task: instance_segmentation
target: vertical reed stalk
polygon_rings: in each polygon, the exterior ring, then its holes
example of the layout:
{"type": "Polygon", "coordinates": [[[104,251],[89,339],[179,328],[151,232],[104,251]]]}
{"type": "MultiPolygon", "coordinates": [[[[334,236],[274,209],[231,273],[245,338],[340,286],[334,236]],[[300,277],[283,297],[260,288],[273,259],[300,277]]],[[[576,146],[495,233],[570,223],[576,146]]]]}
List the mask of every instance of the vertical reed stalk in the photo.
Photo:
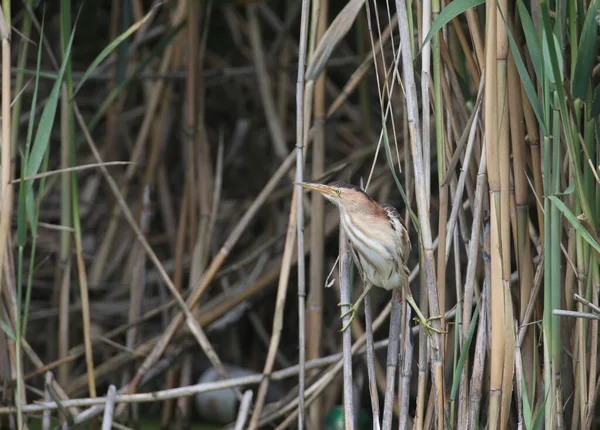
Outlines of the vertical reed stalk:
{"type": "MultiPolygon", "coordinates": [[[[344,394],[343,398],[344,412],[344,428],[350,430],[355,428],[354,398],[353,389],[354,382],[352,368],[352,334],[351,330],[344,330],[342,335],[343,355],[343,374],[344,394]]],[[[350,282],[351,254],[348,239],[341,225],[340,224],[339,235],[339,251],[340,255],[339,264],[339,273],[341,297],[341,301],[344,305],[340,309],[342,315],[347,312],[351,302],[351,287],[350,282]]],[[[346,314],[343,319],[343,325],[345,327],[351,315],[346,314]]]]}
{"type": "Polygon", "coordinates": [[[505,339],[504,334],[505,320],[504,290],[501,247],[502,242],[500,221],[501,215],[501,188],[500,167],[498,161],[500,156],[499,137],[498,83],[497,54],[497,5],[495,1],[486,1],[486,17],[485,108],[485,129],[487,156],[487,165],[490,199],[490,231],[489,235],[490,245],[490,302],[494,305],[490,307],[491,330],[491,372],[489,410],[488,414],[490,430],[500,429],[499,424],[501,408],[505,339]]]}
{"type": "MultiPolygon", "coordinates": [[[[305,404],[304,400],[305,384],[305,362],[306,346],[305,333],[306,327],[305,323],[306,297],[304,246],[304,218],[303,193],[296,185],[297,211],[297,263],[298,285],[298,312],[299,318],[298,322],[299,340],[299,401],[298,428],[304,428],[305,416],[305,404]]],[[[300,29],[300,36],[296,93],[296,182],[303,182],[304,152],[304,132],[305,124],[309,119],[305,117],[304,95],[306,91],[304,87],[308,38],[308,13],[310,5],[310,0],[302,0],[302,7],[300,29]]]]}
{"type": "MultiPolygon", "coordinates": [[[[323,328],[323,313],[324,257],[325,199],[320,197],[311,199],[311,216],[310,257],[309,289],[307,301],[307,359],[312,360],[320,357],[323,328]]],[[[316,81],[314,87],[314,118],[313,125],[315,132],[312,155],[312,178],[319,178],[323,175],[325,168],[326,129],[325,125],[326,105],[326,69],[324,69],[316,81]]],[[[312,10],[318,10],[316,22],[311,22],[312,26],[317,26],[316,35],[316,42],[320,41],[327,28],[328,0],[316,0],[312,2],[312,10]]],[[[323,411],[319,402],[314,402],[310,411],[311,423],[317,427],[323,422],[323,411]]],[[[315,371],[308,374],[314,375],[315,371]]],[[[314,52],[313,46],[310,52],[314,52]]],[[[302,136],[304,140],[307,136],[302,136]]]]}
{"type": "MultiPolygon", "coordinates": [[[[416,87],[412,65],[412,50],[411,52],[407,9],[404,1],[396,0],[397,15],[399,24],[404,84],[407,100],[409,129],[411,150],[414,168],[415,190],[420,228],[419,236],[420,242],[420,259],[423,279],[427,288],[431,314],[435,316],[440,315],[435,276],[435,264],[433,252],[433,240],[431,230],[428,199],[429,197],[426,193],[423,163],[430,161],[423,159],[423,153],[419,121],[416,87]]],[[[444,417],[444,385],[442,364],[441,337],[440,333],[433,333],[432,338],[432,361],[431,366],[435,403],[436,424],[442,428],[444,417]]],[[[439,320],[433,320],[433,326],[437,329],[441,329],[441,324],[439,320]]]]}

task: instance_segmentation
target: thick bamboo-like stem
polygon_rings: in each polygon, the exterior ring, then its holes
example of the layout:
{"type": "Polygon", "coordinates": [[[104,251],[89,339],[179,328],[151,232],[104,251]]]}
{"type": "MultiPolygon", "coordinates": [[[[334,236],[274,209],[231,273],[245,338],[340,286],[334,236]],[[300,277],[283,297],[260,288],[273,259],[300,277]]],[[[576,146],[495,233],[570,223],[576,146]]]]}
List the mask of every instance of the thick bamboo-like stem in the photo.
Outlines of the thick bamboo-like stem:
{"type": "Polygon", "coordinates": [[[497,3],[493,0],[488,0],[486,4],[486,51],[485,74],[485,129],[490,200],[490,229],[489,234],[490,246],[490,302],[494,304],[490,308],[491,330],[491,356],[490,393],[488,423],[490,430],[499,429],[502,389],[505,340],[504,333],[504,297],[504,291],[501,248],[501,227],[500,222],[501,212],[501,180],[500,175],[498,137],[499,130],[498,119],[498,78],[496,49],[497,27],[503,23],[497,23],[497,3]]]}
{"type": "MultiPolygon", "coordinates": [[[[513,55],[509,53],[508,64],[508,87],[515,89],[508,94],[511,134],[511,144],[513,151],[513,165],[516,209],[517,213],[517,224],[516,257],[519,276],[520,307],[519,312],[519,321],[523,322],[525,312],[531,296],[531,291],[533,284],[533,263],[530,244],[529,221],[529,206],[528,202],[529,186],[526,174],[527,162],[527,156],[523,115],[523,101],[521,95],[521,83],[517,71],[513,55]]],[[[534,355],[534,331],[530,329],[526,332],[525,338],[520,347],[522,376],[529,401],[533,399],[533,378],[535,366],[534,355]]]]}
{"type": "Polygon", "coordinates": [[[500,425],[501,429],[507,428],[509,416],[512,393],[514,366],[514,336],[512,299],[510,294],[511,276],[511,193],[510,142],[509,138],[510,124],[508,93],[507,63],[508,59],[508,41],[506,24],[505,19],[509,16],[507,0],[500,0],[496,9],[496,70],[497,76],[496,109],[498,125],[498,143],[500,190],[500,245],[502,272],[503,316],[503,336],[504,340],[503,355],[502,385],[500,425]]]}

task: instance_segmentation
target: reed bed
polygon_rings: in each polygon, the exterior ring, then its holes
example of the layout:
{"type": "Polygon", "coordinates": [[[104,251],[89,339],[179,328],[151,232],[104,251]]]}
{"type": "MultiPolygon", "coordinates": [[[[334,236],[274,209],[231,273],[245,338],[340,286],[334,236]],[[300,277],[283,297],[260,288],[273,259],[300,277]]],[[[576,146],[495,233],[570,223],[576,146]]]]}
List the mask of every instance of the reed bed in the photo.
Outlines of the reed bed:
{"type": "Polygon", "coordinates": [[[0,12],[1,70],[0,239],[0,428],[74,428],[88,423],[103,428],[240,428],[455,429],[590,429],[600,427],[600,379],[598,322],[600,318],[600,157],[598,35],[600,1],[453,0],[441,1],[306,0],[18,1],[2,0],[0,12]],[[339,227],[338,211],[321,198],[304,194],[294,181],[327,182],[335,178],[361,186],[377,201],[394,204],[402,213],[413,244],[410,260],[412,292],[440,332],[427,332],[413,322],[411,310],[400,293],[374,289],[364,302],[365,310],[342,335],[339,303],[357,297],[363,286],[339,227]],[[217,391],[234,403],[234,413],[211,424],[194,399],[217,391]],[[214,368],[219,380],[198,380],[214,368]]]}

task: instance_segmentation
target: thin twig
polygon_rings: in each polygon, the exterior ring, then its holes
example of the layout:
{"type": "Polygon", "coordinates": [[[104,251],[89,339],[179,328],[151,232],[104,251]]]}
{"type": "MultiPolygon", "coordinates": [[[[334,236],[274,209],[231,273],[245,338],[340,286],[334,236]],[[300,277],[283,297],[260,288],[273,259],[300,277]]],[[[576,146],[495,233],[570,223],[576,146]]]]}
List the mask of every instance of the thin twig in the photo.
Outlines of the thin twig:
{"type": "Polygon", "coordinates": [[[579,318],[595,320],[600,320],[600,315],[592,314],[594,313],[589,313],[574,311],[555,309],[552,312],[553,315],[562,316],[566,317],[579,318]]]}

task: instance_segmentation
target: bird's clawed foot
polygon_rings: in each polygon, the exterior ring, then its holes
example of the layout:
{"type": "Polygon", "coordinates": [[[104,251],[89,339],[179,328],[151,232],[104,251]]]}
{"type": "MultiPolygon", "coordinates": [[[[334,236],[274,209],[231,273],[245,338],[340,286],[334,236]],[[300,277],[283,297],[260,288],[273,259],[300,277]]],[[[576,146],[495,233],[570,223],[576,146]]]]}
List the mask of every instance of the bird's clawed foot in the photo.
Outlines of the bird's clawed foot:
{"type": "Polygon", "coordinates": [[[412,307],[417,315],[414,319],[420,323],[426,331],[429,337],[432,331],[441,334],[447,333],[444,330],[433,327],[429,322],[429,321],[441,319],[441,316],[437,316],[426,318],[421,311],[414,301],[414,299],[411,294],[407,294],[406,298],[409,303],[412,307]]]}
{"type": "Polygon", "coordinates": [[[349,327],[353,320],[355,316],[357,309],[357,304],[345,303],[339,303],[338,306],[341,307],[345,306],[349,306],[349,309],[342,313],[340,317],[342,320],[345,316],[350,315],[350,317],[346,323],[345,323],[340,331],[341,332],[343,332],[349,327]]]}
{"type": "Polygon", "coordinates": [[[446,331],[442,329],[438,329],[434,327],[430,324],[430,321],[437,320],[441,319],[443,317],[439,316],[436,316],[425,319],[422,315],[420,316],[414,317],[413,320],[420,324],[424,327],[428,334],[432,331],[440,334],[444,334],[447,332],[446,331]]]}

